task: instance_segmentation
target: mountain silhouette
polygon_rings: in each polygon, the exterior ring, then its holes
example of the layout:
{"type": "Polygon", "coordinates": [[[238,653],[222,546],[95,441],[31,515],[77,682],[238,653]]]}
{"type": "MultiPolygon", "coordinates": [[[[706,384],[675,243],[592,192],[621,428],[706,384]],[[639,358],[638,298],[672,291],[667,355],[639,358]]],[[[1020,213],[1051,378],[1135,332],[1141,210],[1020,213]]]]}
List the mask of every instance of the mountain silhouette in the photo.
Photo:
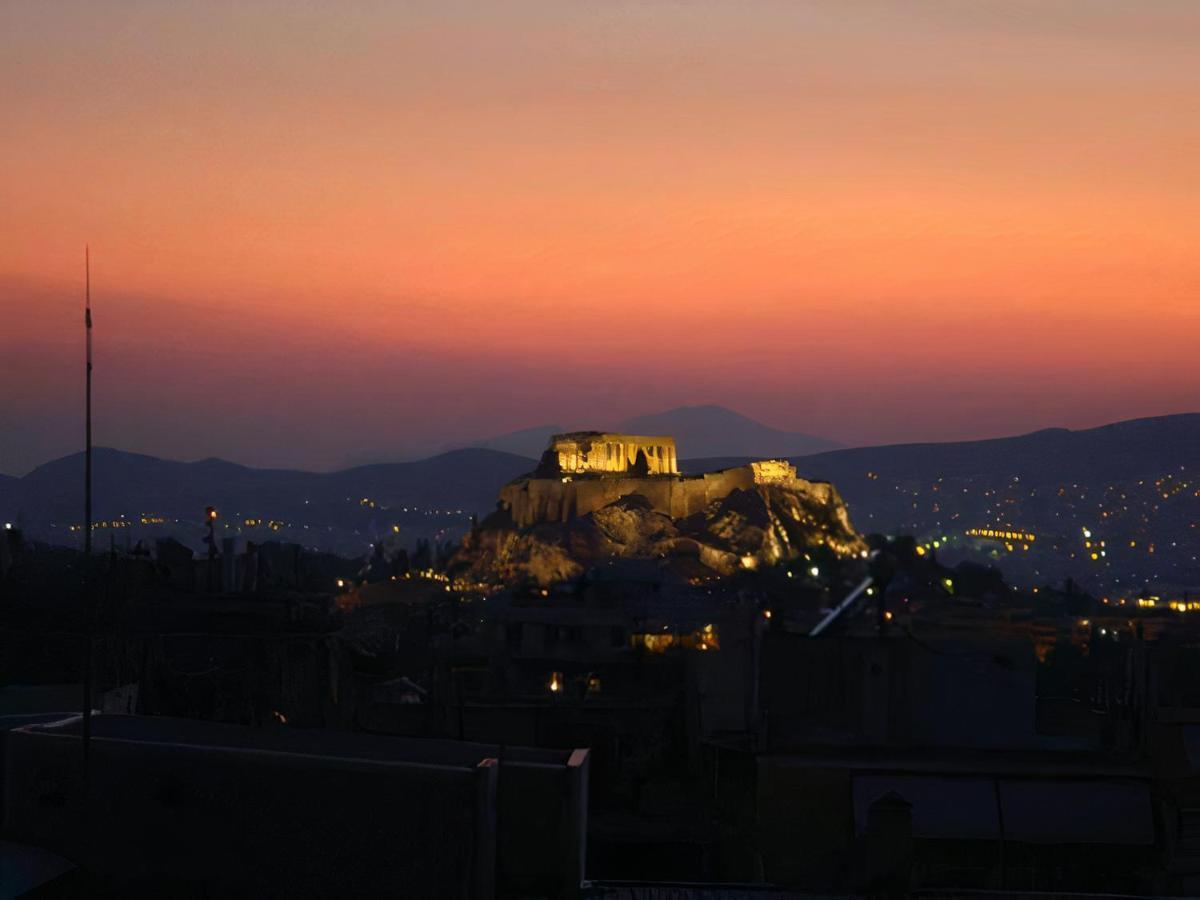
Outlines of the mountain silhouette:
{"type": "Polygon", "coordinates": [[[1181,466],[1200,469],[1200,412],[1130,420],[1078,431],[1059,428],[1046,429],[1019,436],[963,442],[901,444],[847,449],[805,456],[794,461],[808,476],[842,483],[870,471],[882,476],[930,478],[976,476],[1032,478],[1043,481],[1093,482],[1162,475],[1181,466]]]}
{"type": "Polygon", "coordinates": [[[837,442],[808,434],[782,431],[768,426],[719,405],[681,406],[658,413],[627,418],[612,429],[624,433],[674,436],[679,456],[687,458],[731,456],[782,457],[811,454],[840,447],[837,442]]]}

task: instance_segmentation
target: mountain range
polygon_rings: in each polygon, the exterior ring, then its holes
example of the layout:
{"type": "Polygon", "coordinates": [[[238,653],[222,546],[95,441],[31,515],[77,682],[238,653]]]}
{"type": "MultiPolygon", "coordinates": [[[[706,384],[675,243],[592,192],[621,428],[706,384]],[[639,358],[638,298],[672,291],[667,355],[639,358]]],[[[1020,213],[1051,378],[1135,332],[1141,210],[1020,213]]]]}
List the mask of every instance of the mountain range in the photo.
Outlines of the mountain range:
{"type": "MultiPolygon", "coordinates": [[[[130,529],[112,533],[141,535],[143,519],[165,519],[148,530],[152,536],[173,535],[197,548],[203,537],[204,509],[211,505],[219,510],[221,526],[260,540],[270,538],[292,540],[321,549],[357,556],[396,526],[407,540],[455,537],[467,528],[471,514],[491,508],[499,486],[532,468],[531,460],[498,451],[465,448],[420,461],[362,466],[331,473],[251,468],[216,458],[184,463],[108,448],[96,448],[93,462],[94,518],[110,528],[113,521],[129,521],[130,529]]],[[[82,521],[83,454],[74,454],[40,466],[21,478],[0,481],[0,520],[16,523],[33,538],[72,545],[76,541],[69,527],[82,521]]]]}
{"type": "Polygon", "coordinates": [[[1003,475],[1065,481],[1123,479],[1132,473],[1165,472],[1190,463],[1200,472],[1200,412],[1131,420],[1084,430],[1048,429],[1014,437],[962,442],[902,444],[848,449],[804,457],[801,465],[814,477],[837,481],[867,470],[896,476],[955,477],[974,475],[1003,475]]]}
{"type": "MultiPolygon", "coordinates": [[[[1000,564],[1033,580],[1068,572],[1079,581],[1109,584],[1162,583],[1200,589],[1200,413],[1133,420],[1086,430],[1049,429],[1020,436],[978,441],[897,445],[787,454],[788,441],[809,439],[771,429],[717,407],[689,407],[613,425],[633,432],[675,434],[686,473],[740,464],[748,458],[788,456],[806,478],[832,481],[846,500],[859,530],[960,538],[971,528],[1006,527],[1038,533],[1038,543],[1029,554],[1003,558],[1000,564]],[[1093,560],[1080,535],[1086,531],[1107,541],[1104,558],[1093,560]]],[[[502,484],[530,470],[552,427],[492,439],[499,446],[458,449],[419,461],[361,466],[331,473],[252,468],[217,459],[178,462],[106,448],[95,451],[95,518],[109,522],[125,516],[135,536],[142,517],[166,519],[161,528],[198,548],[205,506],[219,507],[223,529],[255,539],[286,539],[349,555],[359,555],[381,538],[453,540],[466,531],[470,515],[489,512],[502,484]]],[[[82,456],[77,454],[45,464],[21,478],[0,477],[0,521],[16,522],[33,537],[60,543],[77,542],[68,527],[82,519],[82,456]]]]}
{"type": "Polygon", "coordinates": [[[1014,582],[1037,585],[1069,577],[1097,593],[1128,593],[1142,590],[1197,591],[1200,582],[1200,414],[1184,414],[1126,421],[1087,430],[1048,429],[1017,437],[941,444],[914,444],[848,449],[793,459],[802,475],[836,483],[859,529],[888,533],[905,532],[946,545],[996,562],[1014,582]],[[968,533],[977,529],[1011,530],[1036,535],[1035,541],[1003,542],[973,540],[968,533]]]}

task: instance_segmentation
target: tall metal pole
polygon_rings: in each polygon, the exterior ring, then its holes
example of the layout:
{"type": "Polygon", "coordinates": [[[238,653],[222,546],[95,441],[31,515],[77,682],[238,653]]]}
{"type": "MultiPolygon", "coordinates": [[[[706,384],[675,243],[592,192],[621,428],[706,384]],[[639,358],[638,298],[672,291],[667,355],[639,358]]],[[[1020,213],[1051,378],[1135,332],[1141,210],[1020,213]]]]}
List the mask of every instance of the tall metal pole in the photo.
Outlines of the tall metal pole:
{"type": "Polygon", "coordinates": [[[85,624],[85,670],[83,674],[83,725],[82,736],[84,803],[88,800],[90,780],[89,766],[93,683],[93,634],[92,521],[92,321],[90,301],[90,250],[85,244],[85,320],[86,342],[85,442],[84,506],[84,590],[85,624]]]}
{"type": "Polygon", "coordinates": [[[91,401],[93,361],[92,352],[92,319],[90,303],[90,249],[85,244],[85,319],[86,341],[86,388],[85,411],[85,441],[84,544],[85,564],[90,563],[92,538],[91,524],[92,518],[92,405],[91,401]]]}

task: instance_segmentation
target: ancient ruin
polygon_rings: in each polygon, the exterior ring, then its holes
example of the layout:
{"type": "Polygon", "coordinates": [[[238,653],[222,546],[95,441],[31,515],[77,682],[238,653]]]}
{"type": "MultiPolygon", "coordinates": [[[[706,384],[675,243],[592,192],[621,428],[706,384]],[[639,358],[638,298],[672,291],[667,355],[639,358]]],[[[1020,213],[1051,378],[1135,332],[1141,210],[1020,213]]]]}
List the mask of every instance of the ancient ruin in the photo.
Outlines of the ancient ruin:
{"type": "Polygon", "coordinates": [[[811,548],[823,547],[842,557],[861,553],[866,546],[850,521],[844,502],[831,483],[803,480],[787,460],[764,460],[694,475],[678,473],[674,440],[669,437],[645,437],[592,432],[554,436],[537,470],[502,487],[496,510],[466,537],[453,567],[472,581],[508,583],[530,579],[545,584],[571,578],[604,559],[617,557],[654,559],[717,576],[792,559],[811,548]]]}
{"type": "Polygon", "coordinates": [[[665,436],[644,436],[588,431],[554,435],[543,457],[542,469],[573,474],[630,472],[651,475],[667,475],[678,474],[675,443],[673,438],[665,436]]]}

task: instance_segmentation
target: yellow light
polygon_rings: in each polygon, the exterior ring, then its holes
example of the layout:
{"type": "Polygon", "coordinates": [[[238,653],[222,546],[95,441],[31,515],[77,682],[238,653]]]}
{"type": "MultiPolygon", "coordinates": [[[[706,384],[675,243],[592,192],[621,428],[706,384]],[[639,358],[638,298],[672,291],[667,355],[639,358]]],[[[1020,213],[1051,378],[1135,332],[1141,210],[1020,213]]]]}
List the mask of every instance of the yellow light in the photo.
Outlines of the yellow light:
{"type": "Polygon", "coordinates": [[[765,609],[763,612],[763,617],[769,620],[772,616],[772,613],[770,609],[765,609]]]}
{"type": "Polygon", "coordinates": [[[885,620],[889,621],[893,619],[893,613],[890,611],[885,611],[884,616],[885,620]]]}
{"type": "Polygon", "coordinates": [[[916,553],[918,556],[922,556],[926,555],[926,551],[924,547],[919,544],[916,548],[916,553]]]}

